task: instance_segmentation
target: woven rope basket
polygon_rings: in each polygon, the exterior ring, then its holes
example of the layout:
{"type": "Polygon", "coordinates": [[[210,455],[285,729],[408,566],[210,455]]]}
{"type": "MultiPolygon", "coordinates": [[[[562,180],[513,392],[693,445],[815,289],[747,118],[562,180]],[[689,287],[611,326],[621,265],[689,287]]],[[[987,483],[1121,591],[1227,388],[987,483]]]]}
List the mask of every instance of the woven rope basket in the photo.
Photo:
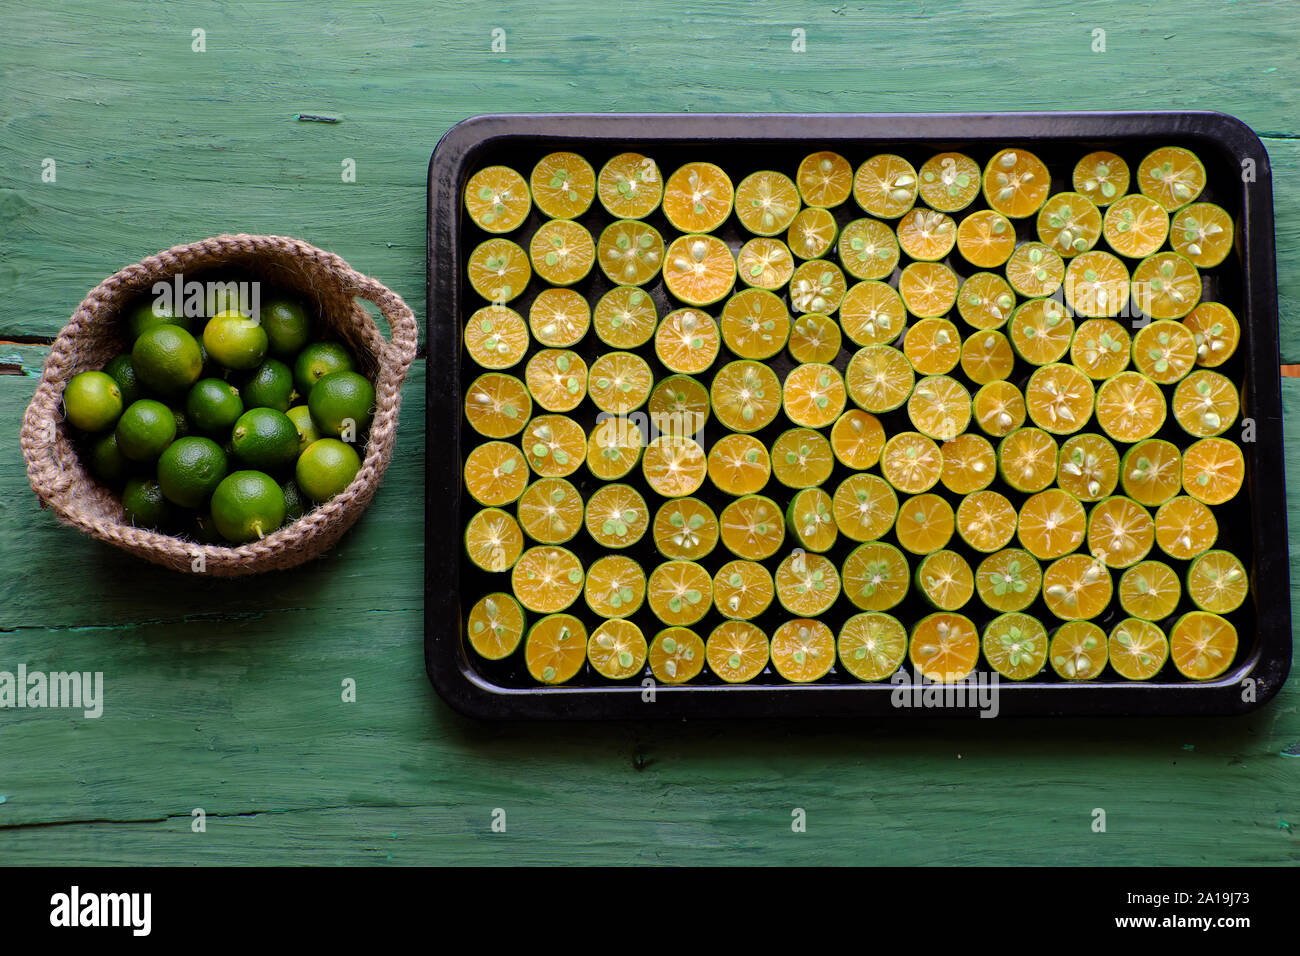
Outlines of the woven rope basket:
{"type": "Polygon", "coordinates": [[[233,576],[296,566],[325,552],[355,522],[375,493],[392,454],[400,402],[400,388],[417,350],[417,326],[412,312],[402,299],[377,281],[354,271],[342,258],[299,240],[274,235],[225,235],[171,248],[124,268],[90,291],[52,345],[39,385],[22,421],[21,444],[32,489],[61,521],[135,555],[177,571],[233,576]],[[232,272],[296,293],[319,318],[319,331],[338,336],[354,353],[359,368],[376,386],[375,412],[360,471],[344,492],[257,542],[234,547],[206,545],[136,527],[127,522],[118,498],[94,479],[83,466],[63,419],[60,402],[65,384],[78,372],[100,368],[127,348],[118,322],[121,309],[148,292],[155,283],[183,272],[187,277],[216,270],[232,272]],[[357,297],[374,302],[390,325],[391,340],[385,338],[357,297]]]}

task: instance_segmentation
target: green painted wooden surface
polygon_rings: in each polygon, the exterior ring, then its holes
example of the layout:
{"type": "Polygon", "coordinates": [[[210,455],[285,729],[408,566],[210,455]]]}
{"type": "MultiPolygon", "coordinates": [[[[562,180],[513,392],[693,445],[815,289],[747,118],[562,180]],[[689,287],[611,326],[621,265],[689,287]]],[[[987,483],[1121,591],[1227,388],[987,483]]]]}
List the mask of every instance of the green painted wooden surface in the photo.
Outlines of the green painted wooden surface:
{"type": "MultiPolygon", "coordinates": [[[[492,862],[1283,863],[1300,861],[1300,758],[1300,689],[1294,681],[1260,713],[1233,721],[1153,720],[484,726],[457,717],[435,696],[422,672],[421,538],[424,365],[418,361],[407,385],[397,452],[382,492],[354,531],[326,558],[298,570],[239,583],[167,575],[58,526],[28,491],[15,435],[48,341],[92,285],[119,266],[172,243],[230,230],[295,234],[335,251],[396,289],[422,315],[424,177],[430,149],[449,125],[475,112],[607,110],[717,111],[1212,108],[1238,115],[1263,136],[1274,166],[1284,359],[1300,362],[1300,154],[1296,72],[1300,6],[1283,3],[764,4],[744,2],[624,4],[58,3],[9,0],[0,46],[0,341],[0,364],[23,369],[0,380],[0,668],[103,670],[105,716],[89,721],[62,711],[0,711],[0,862],[492,862]],[[507,52],[490,53],[491,30],[507,29],[507,52]],[[295,121],[300,111],[342,118],[331,125],[295,121]],[[808,811],[807,833],[790,832],[794,807],[808,811]],[[792,29],[807,30],[807,53],[790,51],[792,29]],[[355,678],[358,702],[341,702],[340,683],[355,678]],[[57,182],[40,182],[44,158],[57,160],[57,182]],[[1107,834],[1089,828],[1096,807],[1107,810],[1107,834]],[[207,53],[191,53],[193,29],[206,30],[207,53]],[[207,832],[191,832],[193,808],[207,811],[207,832]],[[491,832],[493,809],[506,810],[507,833],[491,832]],[[356,160],[357,182],[341,182],[343,159],[356,160]],[[1106,53],[1091,52],[1094,28],[1106,30],[1106,53]]],[[[1293,582],[1300,576],[1300,456],[1290,463],[1293,582]]],[[[1285,381],[1289,446],[1300,449],[1300,382],[1285,381]]]]}

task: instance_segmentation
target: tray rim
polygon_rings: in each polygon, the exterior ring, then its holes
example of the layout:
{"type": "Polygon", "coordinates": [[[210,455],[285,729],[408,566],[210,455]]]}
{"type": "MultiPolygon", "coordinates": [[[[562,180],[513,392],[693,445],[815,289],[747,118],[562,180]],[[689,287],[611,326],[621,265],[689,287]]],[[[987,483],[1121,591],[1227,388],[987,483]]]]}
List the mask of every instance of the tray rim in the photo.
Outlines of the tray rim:
{"type": "Polygon", "coordinates": [[[1245,714],[1276,696],[1291,667],[1291,623],[1282,434],[1279,338],[1271,166],[1262,141],[1245,123],[1221,111],[1152,111],[888,113],[506,113],[477,115],[455,124],[438,141],[428,165],[426,223],[426,338],[429,370],[426,394],[425,595],[424,620],[426,673],[437,692],[458,712],[477,719],[716,719],[808,717],[867,718],[885,715],[952,718],[977,716],[977,708],[919,708],[892,704],[898,684],[722,685],[645,685],[503,688],[473,671],[460,639],[448,639],[446,624],[454,620],[457,638],[463,625],[459,600],[459,467],[460,346],[457,325],[460,261],[457,233],[459,191],[465,168],[481,148],[501,139],[633,142],[637,140],[716,141],[802,140],[830,143],[843,140],[884,142],[1079,139],[1110,141],[1166,136],[1212,142],[1236,157],[1255,161],[1255,179],[1244,183],[1241,204],[1243,321],[1251,324],[1245,375],[1251,387],[1257,434],[1248,480],[1256,549],[1256,593],[1270,596],[1257,602],[1257,630],[1266,636],[1236,670],[1215,680],[1191,684],[999,683],[998,707],[1004,716],[1148,716],[1245,714]],[[1253,699],[1243,701],[1242,684],[1254,680],[1253,699]],[[448,388],[458,413],[446,415],[448,388]],[[456,449],[438,458],[433,448],[456,449]]]}

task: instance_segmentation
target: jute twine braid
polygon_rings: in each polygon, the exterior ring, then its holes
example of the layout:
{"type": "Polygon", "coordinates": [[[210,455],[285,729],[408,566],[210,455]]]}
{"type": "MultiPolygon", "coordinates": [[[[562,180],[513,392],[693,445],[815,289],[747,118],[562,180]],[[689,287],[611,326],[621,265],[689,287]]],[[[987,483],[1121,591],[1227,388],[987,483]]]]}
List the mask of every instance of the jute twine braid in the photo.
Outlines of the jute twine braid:
{"type": "Polygon", "coordinates": [[[326,551],[354,523],[374,495],[392,454],[400,402],[400,388],[417,349],[417,327],[413,313],[400,297],[375,280],[356,272],[342,258],[299,240],[278,236],[237,234],[220,236],[174,247],[121,269],[90,291],[52,345],[36,392],[24,416],[20,440],[32,489],[61,521],[144,559],[180,571],[232,577],[298,565],[326,551]],[[65,424],[60,406],[64,385],[78,372],[100,368],[126,348],[119,323],[120,310],[149,291],[155,282],[216,269],[236,271],[253,280],[268,280],[292,290],[316,306],[325,331],[338,335],[353,351],[361,370],[375,383],[375,411],[361,468],[347,489],[318,508],[256,542],[235,547],[199,544],[128,524],[117,496],[102,486],[84,469],[65,424]],[[391,326],[391,338],[387,341],[356,297],[374,302],[391,326]]]}

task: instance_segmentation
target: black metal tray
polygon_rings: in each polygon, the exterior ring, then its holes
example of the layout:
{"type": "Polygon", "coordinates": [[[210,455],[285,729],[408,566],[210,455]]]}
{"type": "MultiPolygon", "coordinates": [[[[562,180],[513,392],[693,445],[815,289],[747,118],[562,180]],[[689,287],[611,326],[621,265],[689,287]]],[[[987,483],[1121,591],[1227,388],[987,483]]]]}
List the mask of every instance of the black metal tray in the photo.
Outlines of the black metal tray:
{"type": "MultiPolygon", "coordinates": [[[[482,305],[464,281],[464,259],[482,237],[463,215],[460,195],[474,170],[497,162],[527,173],[544,154],[560,149],[580,152],[597,168],[617,152],[636,151],[654,157],[665,175],[685,162],[702,158],[723,165],[735,182],[752,171],[771,168],[791,174],[801,157],[821,148],[842,152],[855,164],[877,152],[898,152],[918,164],[932,152],[961,149],[982,162],[1001,146],[1024,144],[1054,169],[1054,192],[1071,187],[1056,181],[1062,165],[1093,149],[1111,149],[1132,166],[1155,145],[1178,144],[1195,150],[1207,167],[1209,183],[1201,198],[1222,205],[1236,221],[1238,251],[1205,277],[1206,297],[1227,303],[1242,321],[1242,344],[1223,372],[1245,386],[1241,416],[1254,419],[1257,441],[1243,445],[1248,470],[1243,494],[1219,509],[1220,547],[1235,552],[1248,567],[1252,584],[1249,600],[1229,617],[1239,630],[1240,648],[1233,666],[1216,680],[1196,684],[1180,677],[1170,664],[1149,682],[1135,683],[1107,676],[1077,684],[1060,680],[1049,669],[1030,682],[998,682],[997,712],[1003,715],[1111,715],[1232,714],[1251,710],[1276,694],[1290,670],[1291,642],[1271,176],[1267,153],[1253,131],[1232,117],[1212,112],[1098,113],[729,115],[499,115],[473,117],[450,129],[437,145],[429,166],[427,224],[427,389],[425,650],[428,676],[442,697],[458,711],[478,718],[601,719],[915,715],[976,715],[980,707],[921,708],[922,696],[891,682],[862,683],[836,669],[818,683],[787,684],[770,669],[750,684],[726,685],[705,672],[689,685],[647,687],[639,678],[615,684],[586,669],[568,686],[536,687],[518,659],[489,662],[467,650],[463,616],[476,597],[504,586],[463,557],[463,526],[477,506],[462,490],[463,388],[474,377],[461,343],[462,312],[482,305]]],[[[577,288],[593,300],[611,284],[595,269],[577,288]]],[[[584,219],[595,235],[606,216],[597,201],[584,219]]],[[[735,249],[741,236],[733,218],[717,232],[735,249]]],[[[920,607],[906,602],[893,611],[906,625],[917,618],[920,607]]],[[[542,219],[537,210],[514,238],[524,243],[542,219]]],[[[650,290],[663,316],[668,299],[658,279],[650,290]]],[[[596,549],[575,541],[569,544],[588,564],[596,549]]],[[[646,563],[654,546],[643,541],[646,550],[627,552],[646,563]]],[[[513,306],[524,311],[537,289],[531,288],[513,306]]],[[[661,211],[648,219],[664,232],[661,211]]],[[[713,505],[708,484],[697,494],[713,505]]]]}

